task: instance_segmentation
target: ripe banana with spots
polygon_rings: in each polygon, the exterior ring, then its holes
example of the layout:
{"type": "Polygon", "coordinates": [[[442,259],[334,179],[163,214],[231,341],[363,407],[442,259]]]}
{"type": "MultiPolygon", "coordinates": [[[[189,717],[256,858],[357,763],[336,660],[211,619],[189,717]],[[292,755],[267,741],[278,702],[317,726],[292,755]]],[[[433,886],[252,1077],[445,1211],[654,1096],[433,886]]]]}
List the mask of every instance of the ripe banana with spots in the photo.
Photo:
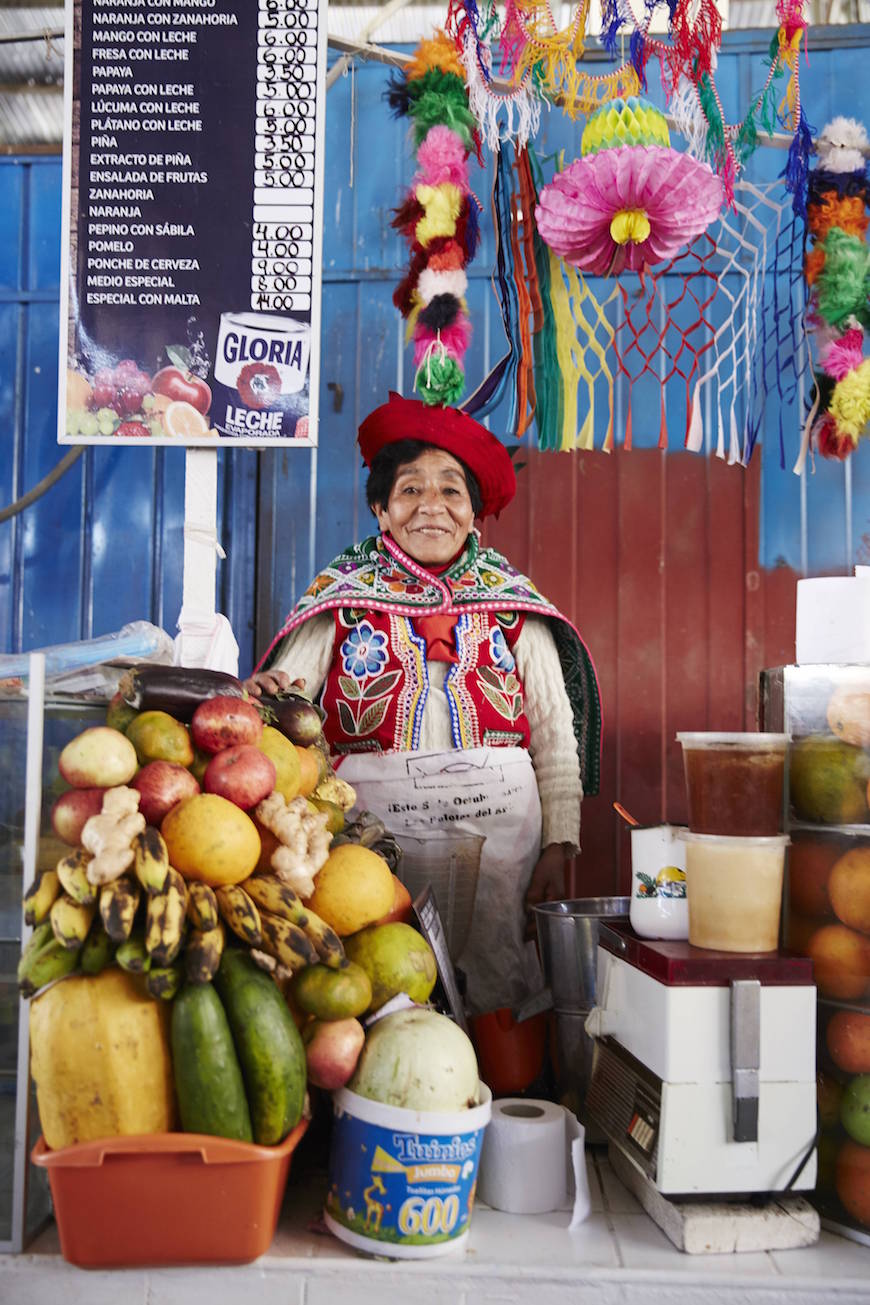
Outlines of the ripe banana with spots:
{"type": "Polygon", "coordinates": [[[341,968],[346,961],[343,945],[337,933],[322,919],[303,905],[302,901],[294,891],[274,875],[252,876],[241,885],[259,908],[286,920],[302,929],[312,942],[320,960],[331,968],[341,968]]]}
{"type": "Polygon", "coordinates": [[[306,933],[296,925],[277,915],[262,911],[260,915],[262,931],[261,948],[294,973],[308,965],[316,963],[319,959],[314,945],[306,933]]]}
{"type": "Polygon", "coordinates": [[[47,921],[51,907],[61,892],[60,880],[56,869],[46,869],[37,873],[35,879],[24,894],[24,917],[27,924],[33,927],[38,926],[47,921]]]}
{"type": "Polygon", "coordinates": [[[220,922],[220,914],[217,899],[212,888],[202,882],[192,881],[187,884],[188,897],[187,902],[187,918],[193,929],[206,932],[216,928],[220,922]]]}
{"type": "Polygon", "coordinates": [[[148,971],[146,977],[146,989],[152,997],[170,1001],[176,996],[180,988],[184,977],[182,965],[177,961],[171,965],[163,967],[152,966],[148,971]]]}
{"type": "Polygon", "coordinates": [[[152,826],[147,827],[134,836],[131,845],[134,853],[133,868],[139,883],[148,893],[153,894],[163,891],[170,867],[167,848],[164,840],[158,829],[152,826]]]}
{"type": "Polygon", "coordinates": [[[245,890],[239,885],[227,885],[216,889],[215,893],[221,915],[224,921],[237,936],[250,947],[258,947],[261,942],[261,921],[257,907],[245,890]]]}
{"type": "Polygon", "coordinates": [[[170,966],[181,950],[184,940],[187,893],[184,878],[173,868],[169,866],[165,885],[162,892],[148,896],[144,940],[146,949],[154,965],[164,967],[170,966]]]}
{"type": "Polygon", "coordinates": [[[205,931],[194,929],[188,935],[183,957],[186,979],[193,984],[209,983],[217,972],[225,942],[224,928],[220,920],[215,928],[205,931]]]}
{"type": "Polygon", "coordinates": [[[78,951],[85,941],[96,911],[96,902],[88,906],[83,905],[64,893],[54,901],[49,913],[49,918],[55,938],[59,944],[68,949],[78,951]]]}
{"type": "Polygon", "coordinates": [[[121,944],[130,937],[141,894],[139,883],[132,879],[129,874],[125,874],[103,886],[100,890],[99,904],[100,916],[107,935],[114,943],[121,944]]]}
{"type": "Polygon", "coordinates": [[[93,905],[97,899],[97,890],[87,878],[86,869],[92,858],[90,853],[82,848],[78,848],[59,860],[56,867],[57,874],[63,891],[75,901],[84,906],[93,905]]]}

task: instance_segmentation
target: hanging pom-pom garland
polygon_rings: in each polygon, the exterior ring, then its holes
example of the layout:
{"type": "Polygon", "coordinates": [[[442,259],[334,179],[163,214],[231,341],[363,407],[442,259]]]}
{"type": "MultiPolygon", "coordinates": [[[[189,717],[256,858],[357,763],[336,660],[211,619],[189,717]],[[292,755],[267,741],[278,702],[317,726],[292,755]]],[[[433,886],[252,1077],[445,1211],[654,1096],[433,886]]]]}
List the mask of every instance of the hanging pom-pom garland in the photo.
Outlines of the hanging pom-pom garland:
{"type": "Polygon", "coordinates": [[[862,124],[840,116],[827,125],[817,141],[818,166],[808,176],[807,213],[808,240],[812,241],[804,260],[804,274],[811,293],[808,320],[815,357],[815,398],[804,431],[804,440],[796,471],[801,468],[809,446],[827,458],[845,459],[854,449],[870,421],[870,358],[864,358],[864,330],[870,323],[870,247],[866,242],[869,192],[866,168],[868,137],[862,124]]]}
{"type": "Polygon", "coordinates": [[[470,341],[471,327],[466,304],[467,279],[465,267],[474,254],[478,238],[477,201],[469,189],[468,158],[478,147],[475,118],[469,109],[464,68],[454,43],[441,32],[432,40],[423,40],[405,69],[404,79],[392,81],[387,97],[394,114],[411,118],[417,168],[409,193],[394,214],[392,225],[406,237],[411,249],[410,268],[392,296],[407,325],[408,338],[414,340],[415,389],[423,401],[432,405],[455,404],[463,395],[465,382],[463,360],[470,341]]]}

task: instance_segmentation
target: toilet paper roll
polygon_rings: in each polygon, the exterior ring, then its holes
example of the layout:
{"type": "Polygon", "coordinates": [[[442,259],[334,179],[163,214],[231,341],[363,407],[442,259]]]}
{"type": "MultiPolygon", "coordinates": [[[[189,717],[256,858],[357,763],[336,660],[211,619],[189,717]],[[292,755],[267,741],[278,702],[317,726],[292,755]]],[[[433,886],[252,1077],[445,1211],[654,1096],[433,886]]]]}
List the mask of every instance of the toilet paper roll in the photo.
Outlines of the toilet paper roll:
{"type": "Polygon", "coordinates": [[[519,1098],[504,1098],[492,1102],[491,1120],[485,1132],[478,1176],[478,1192],[481,1200],[494,1208],[511,1213],[528,1214],[549,1212],[565,1207],[569,1195],[568,1172],[569,1150],[564,1107],[548,1101],[519,1098]]]}

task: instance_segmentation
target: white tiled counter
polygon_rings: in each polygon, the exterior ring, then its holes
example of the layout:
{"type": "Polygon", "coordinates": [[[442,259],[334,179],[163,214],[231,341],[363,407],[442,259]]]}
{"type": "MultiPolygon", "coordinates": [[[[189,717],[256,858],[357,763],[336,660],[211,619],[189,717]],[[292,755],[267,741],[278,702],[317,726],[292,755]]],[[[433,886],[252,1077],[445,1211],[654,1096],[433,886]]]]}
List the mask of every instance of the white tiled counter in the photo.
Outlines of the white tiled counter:
{"type": "Polygon", "coordinates": [[[311,1230],[320,1209],[326,1179],[293,1172],[278,1231],[269,1253],[250,1265],[239,1267],[99,1271],[75,1269],[61,1258],[55,1227],[47,1229],[24,1256],[0,1258],[0,1302],[4,1305],[276,1305],[498,1305],[789,1305],[821,1301],[834,1305],[870,1305],[870,1249],[823,1231],[819,1244],[803,1250],[749,1254],[690,1256],[677,1251],[616,1179],[603,1155],[587,1158],[593,1211],[585,1223],[569,1234],[567,1212],[536,1216],[510,1216],[476,1204],[466,1252],[418,1262],[381,1261],[358,1255],[331,1237],[311,1230]]]}

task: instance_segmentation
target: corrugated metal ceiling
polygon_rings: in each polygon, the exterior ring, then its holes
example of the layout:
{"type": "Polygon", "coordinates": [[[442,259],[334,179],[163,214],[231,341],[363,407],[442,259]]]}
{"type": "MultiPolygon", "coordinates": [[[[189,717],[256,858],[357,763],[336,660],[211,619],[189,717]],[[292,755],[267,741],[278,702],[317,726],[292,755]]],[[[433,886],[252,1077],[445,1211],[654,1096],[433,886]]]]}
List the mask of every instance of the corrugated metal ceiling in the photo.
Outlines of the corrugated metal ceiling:
{"type": "MultiPolygon", "coordinates": [[[[58,90],[63,78],[63,37],[9,41],[10,37],[63,31],[64,7],[0,2],[0,150],[6,153],[60,147],[63,134],[63,102],[58,90]]],[[[329,33],[352,40],[369,28],[373,42],[386,45],[411,45],[445,22],[447,3],[430,4],[409,3],[378,24],[378,16],[388,6],[333,0],[329,7],[329,33]]],[[[776,24],[774,0],[719,0],[727,28],[774,28],[776,24]]],[[[870,0],[810,0],[812,22],[832,24],[870,21],[870,0]]],[[[558,25],[568,25],[574,6],[564,3],[552,7],[558,25]]],[[[592,0],[589,30],[599,30],[599,0],[592,0]]],[[[655,16],[655,28],[663,24],[666,11],[663,6],[655,16]]]]}

